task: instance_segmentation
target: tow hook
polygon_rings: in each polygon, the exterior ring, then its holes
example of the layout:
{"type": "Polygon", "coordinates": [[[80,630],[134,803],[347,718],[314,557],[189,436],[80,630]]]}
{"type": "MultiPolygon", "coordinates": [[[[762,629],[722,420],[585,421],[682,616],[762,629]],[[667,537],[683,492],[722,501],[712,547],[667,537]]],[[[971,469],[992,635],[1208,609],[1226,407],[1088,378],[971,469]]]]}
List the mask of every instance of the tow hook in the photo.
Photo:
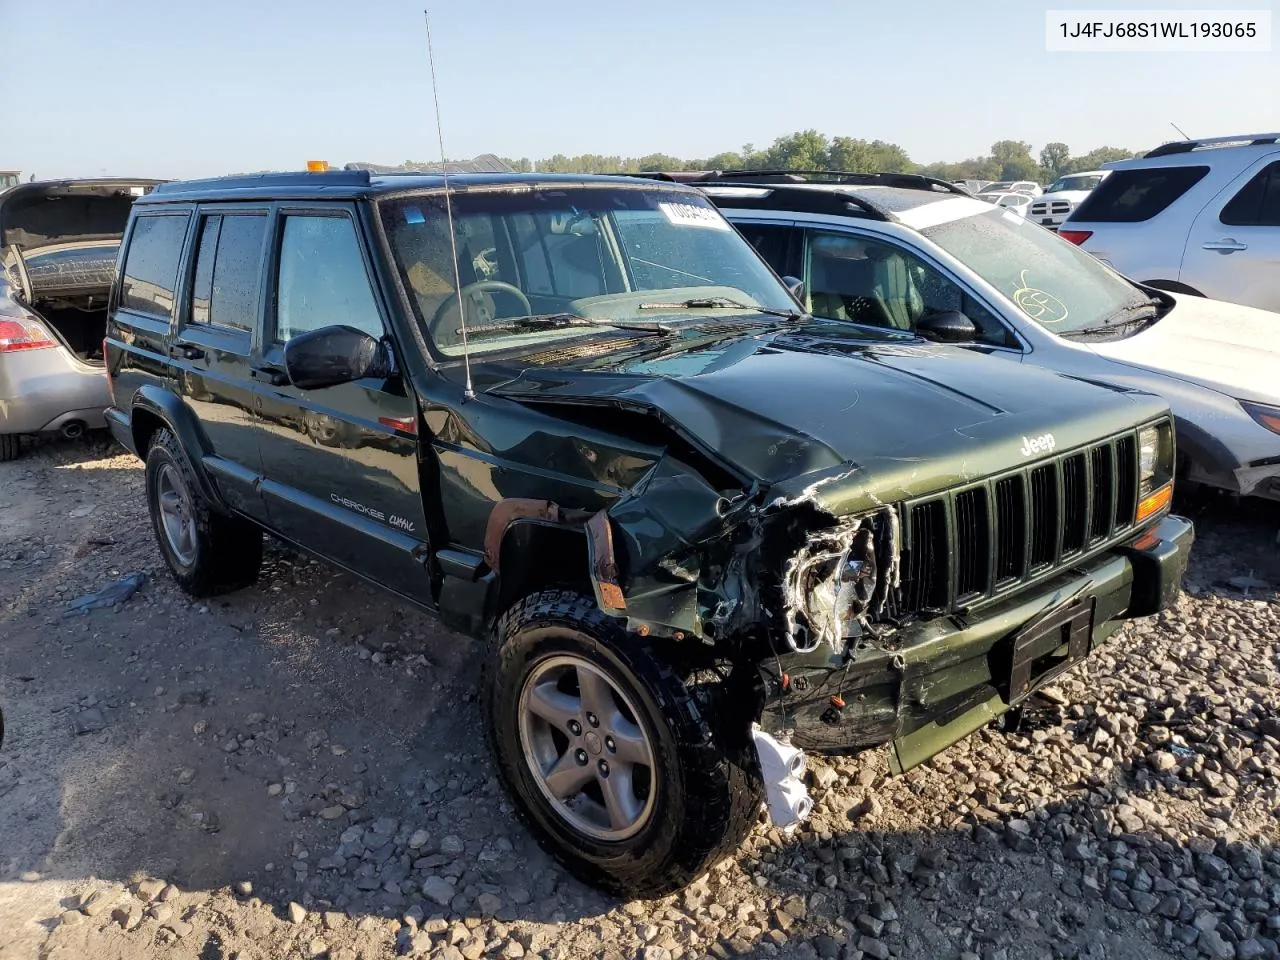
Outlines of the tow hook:
{"type": "Polygon", "coordinates": [[[791,745],[782,743],[760,729],[759,724],[753,724],[751,734],[755,746],[766,791],[766,799],[771,823],[789,833],[812,812],[813,802],[802,780],[806,765],[803,751],[791,745]]]}

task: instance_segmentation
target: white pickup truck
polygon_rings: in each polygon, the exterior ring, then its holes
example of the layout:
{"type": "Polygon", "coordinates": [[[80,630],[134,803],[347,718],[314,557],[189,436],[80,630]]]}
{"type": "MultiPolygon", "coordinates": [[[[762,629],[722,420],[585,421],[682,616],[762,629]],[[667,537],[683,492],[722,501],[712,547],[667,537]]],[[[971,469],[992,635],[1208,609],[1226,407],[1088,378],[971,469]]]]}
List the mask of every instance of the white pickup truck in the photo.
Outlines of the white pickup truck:
{"type": "Polygon", "coordinates": [[[1065,175],[1056,180],[1031,204],[1028,216],[1032,221],[1056,232],[1070,214],[1109,174],[1109,170],[1094,170],[1065,175]]]}

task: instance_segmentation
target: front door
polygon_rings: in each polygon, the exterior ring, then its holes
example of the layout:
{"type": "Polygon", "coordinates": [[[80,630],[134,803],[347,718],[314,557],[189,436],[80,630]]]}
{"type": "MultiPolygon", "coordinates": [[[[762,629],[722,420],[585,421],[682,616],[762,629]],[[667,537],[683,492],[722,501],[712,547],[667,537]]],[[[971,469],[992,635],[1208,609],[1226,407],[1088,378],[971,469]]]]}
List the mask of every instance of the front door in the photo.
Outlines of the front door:
{"type": "Polygon", "coordinates": [[[251,380],[252,333],[260,319],[263,251],[270,222],[266,208],[203,208],[195,232],[195,259],[179,315],[179,329],[169,348],[171,364],[183,382],[181,393],[197,415],[212,449],[202,459],[227,504],[257,520],[266,520],[265,505],[256,487],[261,471],[251,380]]]}
{"type": "Polygon", "coordinates": [[[431,599],[426,568],[427,532],[419,481],[418,413],[415,398],[403,374],[304,391],[289,384],[284,372],[283,348],[291,336],[332,325],[352,326],[380,339],[384,334],[383,308],[376,295],[367,250],[363,247],[352,207],[336,205],[319,210],[284,207],[278,211],[271,278],[272,309],[268,309],[255,371],[265,496],[272,527],[287,538],[407,596],[425,602],[431,599]]]}
{"type": "Polygon", "coordinates": [[[1280,161],[1273,156],[1255,164],[1206,206],[1193,223],[1183,257],[1181,279],[1208,297],[1280,312],[1280,161]]]}

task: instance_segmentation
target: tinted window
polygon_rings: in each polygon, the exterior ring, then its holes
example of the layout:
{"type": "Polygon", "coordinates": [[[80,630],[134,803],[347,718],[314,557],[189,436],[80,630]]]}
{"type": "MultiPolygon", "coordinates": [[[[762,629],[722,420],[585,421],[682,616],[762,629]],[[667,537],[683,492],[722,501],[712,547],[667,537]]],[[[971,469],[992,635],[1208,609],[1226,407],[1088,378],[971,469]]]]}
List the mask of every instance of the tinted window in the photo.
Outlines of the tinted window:
{"type": "Polygon", "coordinates": [[[1242,188],[1222,210],[1220,220],[1224,225],[1280,226],[1280,162],[1275,162],[1263,169],[1242,188]]]}
{"type": "Polygon", "coordinates": [[[283,343],[299,333],[334,325],[351,326],[380,339],[383,329],[352,221],[346,217],[286,216],[279,261],[276,340],[283,343]]]}
{"type": "Polygon", "coordinates": [[[176,277],[189,216],[139,216],[133,228],[121,283],[120,307],[167,318],[172,310],[176,277]]]}
{"type": "Polygon", "coordinates": [[[253,328],[259,313],[259,286],[262,246],[267,224],[266,216],[258,215],[229,215],[207,217],[202,226],[193,291],[192,322],[248,331],[253,328]]]}
{"type": "Polygon", "coordinates": [[[1080,205],[1071,219],[1080,222],[1139,222],[1149,220],[1163,211],[1204,177],[1209,168],[1205,166],[1173,167],[1116,171],[1104,180],[1080,205]]]}
{"type": "Polygon", "coordinates": [[[785,275],[790,268],[788,261],[789,238],[793,228],[771,224],[747,223],[735,223],[736,227],[761,256],[778,274],[785,275]]]}

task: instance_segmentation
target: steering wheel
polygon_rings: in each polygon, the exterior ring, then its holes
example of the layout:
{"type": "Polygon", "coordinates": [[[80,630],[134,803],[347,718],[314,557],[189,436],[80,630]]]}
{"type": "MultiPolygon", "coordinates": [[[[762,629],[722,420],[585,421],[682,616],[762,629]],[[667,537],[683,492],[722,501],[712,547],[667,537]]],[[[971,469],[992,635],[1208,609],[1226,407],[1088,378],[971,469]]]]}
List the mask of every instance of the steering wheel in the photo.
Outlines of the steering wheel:
{"type": "Polygon", "coordinates": [[[481,323],[491,323],[495,318],[492,309],[486,304],[484,294],[489,293],[502,293],[514,297],[520,301],[525,315],[533,314],[533,310],[529,300],[519,288],[506,282],[493,280],[485,280],[469,284],[463,287],[457,297],[449,296],[436,310],[429,324],[433,332],[438,327],[446,311],[452,307],[456,308],[459,296],[463,302],[463,308],[467,311],[469,323],[472,318],[481,323]]]}

